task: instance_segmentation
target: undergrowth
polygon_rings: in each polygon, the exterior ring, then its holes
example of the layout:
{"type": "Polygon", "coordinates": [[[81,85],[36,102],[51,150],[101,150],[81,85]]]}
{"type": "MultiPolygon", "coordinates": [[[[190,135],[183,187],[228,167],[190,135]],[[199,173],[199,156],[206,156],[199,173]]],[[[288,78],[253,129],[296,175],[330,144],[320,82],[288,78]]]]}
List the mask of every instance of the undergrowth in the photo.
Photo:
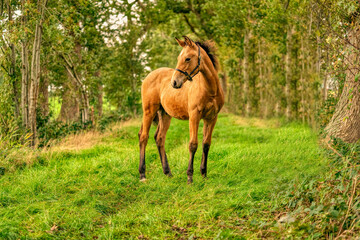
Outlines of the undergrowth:
{"type": "Polygon", "coordinates": [[[331,144],[326,142],[324,148],[327,149],[327,156],[330,162],[329,171],[317,179],[311,178],[298,183],[291,183],[286,191],[280,191],[272,196],[275,201],[280,201],[280,206],[275,210],[283,214],[294,218],[294,223],[286,225],[286,229],[292,236],[296,235],[304,237],[333,239],[338,238],[350,239],[360,235],[360,183],[360,144],[351,144],[345,143],[338,139],[332,139],[331,144]]]}

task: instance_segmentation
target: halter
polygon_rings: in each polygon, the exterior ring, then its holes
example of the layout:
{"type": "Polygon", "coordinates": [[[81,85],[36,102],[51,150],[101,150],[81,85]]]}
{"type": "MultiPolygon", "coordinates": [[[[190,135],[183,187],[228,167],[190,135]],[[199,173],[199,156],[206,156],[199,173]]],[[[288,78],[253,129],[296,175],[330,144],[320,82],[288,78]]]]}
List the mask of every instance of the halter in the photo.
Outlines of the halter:
{"type": "Polygon", "coordinates": [[[198,47],[198,63],[197,65],[189,75],[186,71],[183,71],[179,69],[176,68],[175,70],[176,70],[185,75],[186,75],[189,81],[193,81],[193,77],[194,77],[198,74],[200,70],[199,70],[192,76],[191,76],[196,70],[197,69],[200,67],[201,56],[200,53],[200,48],[198,44],[196,44],[198,47]]]}

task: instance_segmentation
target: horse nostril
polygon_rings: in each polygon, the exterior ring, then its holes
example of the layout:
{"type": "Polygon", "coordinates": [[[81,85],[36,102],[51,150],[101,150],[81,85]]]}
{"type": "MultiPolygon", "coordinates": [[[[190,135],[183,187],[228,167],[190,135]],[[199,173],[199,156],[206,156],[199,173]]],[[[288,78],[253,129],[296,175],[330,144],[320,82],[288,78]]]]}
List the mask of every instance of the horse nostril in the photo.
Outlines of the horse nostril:
{"type": "Polygon", "coordinates": [[[176,87],[176,81],[173,82],[173,87],[176,87]]]}

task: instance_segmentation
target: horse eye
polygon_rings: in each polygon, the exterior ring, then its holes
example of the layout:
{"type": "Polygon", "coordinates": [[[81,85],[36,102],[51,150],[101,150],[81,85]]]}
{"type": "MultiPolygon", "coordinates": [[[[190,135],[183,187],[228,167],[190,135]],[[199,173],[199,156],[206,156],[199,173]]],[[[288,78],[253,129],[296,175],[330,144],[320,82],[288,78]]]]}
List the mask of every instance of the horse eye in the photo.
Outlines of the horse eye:
{"type": "Polygon", "coordinates": [[[185,61],[188,62],[192,59],[190,58],[186,58],[185,61]]]}

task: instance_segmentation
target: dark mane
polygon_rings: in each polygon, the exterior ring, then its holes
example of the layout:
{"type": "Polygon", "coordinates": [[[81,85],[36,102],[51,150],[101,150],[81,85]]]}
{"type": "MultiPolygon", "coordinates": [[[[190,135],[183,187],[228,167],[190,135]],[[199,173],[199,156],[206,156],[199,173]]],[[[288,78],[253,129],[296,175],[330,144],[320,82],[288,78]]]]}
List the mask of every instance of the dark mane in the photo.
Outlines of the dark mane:
{"type": "Polygon", "coordinates": [[[202,48],[203,48],[209,57],[211,61],[212,62],[215,69],[218,70],[218,60],[216,54],[217,49],[216,48],[215,44],[212,40],[208,40],[203,42],[198,41],[194,42],[197,44],[202,48]]]}

